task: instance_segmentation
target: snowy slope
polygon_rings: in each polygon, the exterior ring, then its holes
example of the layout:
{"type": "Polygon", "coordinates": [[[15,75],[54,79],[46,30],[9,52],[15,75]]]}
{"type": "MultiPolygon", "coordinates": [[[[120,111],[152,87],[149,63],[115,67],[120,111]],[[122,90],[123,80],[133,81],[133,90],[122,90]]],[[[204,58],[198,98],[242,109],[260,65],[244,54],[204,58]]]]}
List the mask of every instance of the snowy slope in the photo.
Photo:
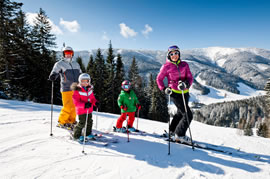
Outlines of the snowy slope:
{"type": "MultiPolygon", "coordinates": [[[[74,141],[69,140],[69,135],[67,131],[55,127],[60,109],[60,106],[54,106],[55,110],[53,120],[53,137],[49,137],[50,131],[50,105],[14,101],[0,100],[0,178],[120,178],[167,178],[237,178],[268,178],[270,174],[270,139],[255,137],[248,137],[239,135],[235,129],[210,126],[193,121],[191,127],[193,139],[202,143],[220,145],[223,150],[233,151],[232,155],[196,149],[193,152],[190,147],[177,144],[171,144],[171,155],[168,157],[168,148],[167,143],[162,139],[154,137],[153,133],[160,133],[167,128],[167,124],[141,119],[139,119],[139,129],[143,130],[147,132],[146,136],[136,135],[130,135],[130,142],[127,143],[126,134],[106,134],[119,139],[120,143],[105,147],[98,145],[87,145],[85,148],[87,155],[82,154],[82,146],[74,141]],[[242,152],[236,152],[238,148],[242,152]]],[[[94,130],[96,126],[96,117],[98,117],[98,131],[108,131],[115,125],[118,115],[94,112],[94,130]]]]}
{"type": "Polygon", "coordinates": [[[191,99],[190,97],[190,102],[194,102],[193,101],[201,103],[208,105],[209,104],[227,101],[232,101],[244,99],[262,95],[265,95],[266,93],[265,91],[261,90],[257,90],[250,87],[242,83],[238,83],[238,86],[240,87],[236,88],[240,91],[240,94],[231,93],[231,92],[225,90],[219,89],[206,85],[206,82],[203,80],[198,76],[196,79],[199,83],[205,86],[210,89],[210,93],[206,95],[201,95],[201,91],[199,91],[191,87],[190,91],[191,99]]]}

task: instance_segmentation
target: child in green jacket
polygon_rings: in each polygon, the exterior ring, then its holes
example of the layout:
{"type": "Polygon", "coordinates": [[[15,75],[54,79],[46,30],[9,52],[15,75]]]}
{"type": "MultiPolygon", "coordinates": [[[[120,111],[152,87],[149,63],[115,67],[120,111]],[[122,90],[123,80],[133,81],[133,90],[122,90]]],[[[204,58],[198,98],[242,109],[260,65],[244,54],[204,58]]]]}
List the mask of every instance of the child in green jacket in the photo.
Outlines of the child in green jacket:
{"type": "Polygon", "coordinates": [[[118,118],[116,126],[116,132],[123,132],[123,133],[127,132],[126,128],[123,128],[122,125],[126,118],[127,114],[129,117],[127,124],[128,130],[131,132],[133,132],[137,130],[133,127],[133,123],[135,119],[135,115],[136,109],[137,107],[139,111],[141,107],[140,105],[137,97],[134,91],[130,89],[130,85],[131,86],[129,81],[126,80],[122,82],[122,89],[120,94],[119,95],[118,100],[118,104],[121,109],[121,116],[118,118]]]}

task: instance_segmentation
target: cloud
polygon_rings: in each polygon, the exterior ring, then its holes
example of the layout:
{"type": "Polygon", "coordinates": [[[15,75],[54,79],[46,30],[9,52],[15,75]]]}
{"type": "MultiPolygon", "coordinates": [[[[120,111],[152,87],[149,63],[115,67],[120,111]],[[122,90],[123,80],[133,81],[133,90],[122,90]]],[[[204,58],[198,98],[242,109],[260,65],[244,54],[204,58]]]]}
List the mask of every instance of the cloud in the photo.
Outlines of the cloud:
{"type": "Polygon", "coordinates": [[[73,21],[64,21],[63,18],[60,18],[60,25],[61,25],[66,29],[69,31],[75,33],[73,32],[78,32],[78,31],[80,27],[79,23],[75,20],[73,21]]]}
{"type": "MultiPolygon", "coordinates": [[[[37,13],[33,13],[27,12],[26,15],[26,19],[28,23],[32,26],[34,26],[34,23],[36,18],[38,14],[37,13]]],[[[48,19],[49,23],[50,24],[52,28],[51,33],[58,35],[59,35],[63,34],[62,30],[56,25],[54,24],[52,20],[48,19]]]]}
{"type": "Polygon", "coordinates": [[[145,28],[146,29],[142,30],[142,34],[147,38],[148,38],[148,34],[153,31],[152,27],[147,24],[146,23],[145,28]]]}
{"type": "Polygon", "coordinates": [[[119,23],[120,29],[120,33],[123,37],[127,38],[131,37],[135,37],[137,34],[137,32],[136,32],[125,24],[126,23],[121,23],[120,25],[119,23]]]}
{"type": "Polygon", "coordinates": [[[106,32],[103,32],[102,39],[102,40],[109,41],[109,37],[108,37],[106,32]]]}

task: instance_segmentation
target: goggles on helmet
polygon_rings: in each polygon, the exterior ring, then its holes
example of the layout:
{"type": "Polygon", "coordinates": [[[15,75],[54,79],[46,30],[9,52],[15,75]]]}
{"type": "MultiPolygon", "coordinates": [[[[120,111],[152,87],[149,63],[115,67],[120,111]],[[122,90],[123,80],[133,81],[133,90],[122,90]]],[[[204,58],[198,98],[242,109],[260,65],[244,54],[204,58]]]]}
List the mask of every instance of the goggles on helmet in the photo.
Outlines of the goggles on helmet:
{"type": "Polygon", "coordinates": [[[130,85],[123,85],[122,88],[125,89],[129,89],[130,87],[130,85]]]}
{"type": "Polygon", "coordinates": [[[87,79],[83,80],[85,79],[81,80],[80,84],[81,83],[83,84],[90,83],[90,80],[87,79]]]}
{"type": "Polygon", "coordinates": [[[168,48],[168,51],[172,51],[177,50],[179,51],[179,47],[175,45],[171,46],[168,48]]]}
{"type": "Polygon", "coordinates": [[[72,55],[73,57],[74,52],[70,50],[68,50],[64,51],[64,54],[67,55],[72,55]]]}

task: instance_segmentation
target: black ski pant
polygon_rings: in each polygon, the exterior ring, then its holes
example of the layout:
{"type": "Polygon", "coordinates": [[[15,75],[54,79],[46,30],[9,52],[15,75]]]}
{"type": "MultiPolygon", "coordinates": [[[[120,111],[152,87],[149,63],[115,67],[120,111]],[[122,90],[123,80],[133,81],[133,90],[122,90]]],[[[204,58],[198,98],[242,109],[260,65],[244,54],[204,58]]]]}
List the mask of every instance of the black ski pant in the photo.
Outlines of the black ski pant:
{"type": "MultiPolygon", "coordinates": [[[[77,116],[79,117],[79,123],[75,126],[74,131],[74,138],[77,139],[82,135],[81,132],[82,134],[82,129],[85,127],[86,117],[87,114],[85,114],[77,116]]],[[[86,132],[86,136],[90,135],[92,132],[92,126],[93,122],[92,117],[92,113],[89,113],[88,115],[88,119],[86,132]]]]}
{"type": "Polygon", "coordinates": [[[173,117],[170,127],[170,131],[173,132],[179,136],[185,136],[185,134],[190,124],[192,119],[193,119],[193,115],[188,105],[189,97],[189,93],[185,93],[184,96],[187,110],[188,118],[188,119],[186,119],[185,110],[182,94],[174,93],[174,91],[171,95],[171,98],[177,108],[177,112],[173,117]],[[188,122],[189,119],[189,123],[188,122]]]}

